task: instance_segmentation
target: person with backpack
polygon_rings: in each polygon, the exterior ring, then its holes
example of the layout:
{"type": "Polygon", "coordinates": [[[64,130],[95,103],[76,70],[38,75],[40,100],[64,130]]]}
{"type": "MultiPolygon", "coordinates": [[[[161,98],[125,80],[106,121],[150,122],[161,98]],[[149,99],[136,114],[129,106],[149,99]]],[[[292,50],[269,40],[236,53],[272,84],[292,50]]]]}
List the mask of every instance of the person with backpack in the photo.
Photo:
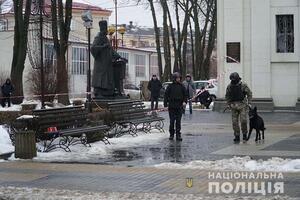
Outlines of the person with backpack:
{"type": "Polygon", "coordinates": [[[234,142],[239,144],[240,140],[240,126],[239,121],[240,119],[243,137],[243,141],[247,141],[247,117],[248,105],[252,99],[252,93],[247,84],[242,82],[240,77],[238,73],[237,72],[233,72],[230,76],[231,83],[227,86],[225,97],[228,106],[231,110],[232,114],[232,123],[234,134],[234,142]]]}

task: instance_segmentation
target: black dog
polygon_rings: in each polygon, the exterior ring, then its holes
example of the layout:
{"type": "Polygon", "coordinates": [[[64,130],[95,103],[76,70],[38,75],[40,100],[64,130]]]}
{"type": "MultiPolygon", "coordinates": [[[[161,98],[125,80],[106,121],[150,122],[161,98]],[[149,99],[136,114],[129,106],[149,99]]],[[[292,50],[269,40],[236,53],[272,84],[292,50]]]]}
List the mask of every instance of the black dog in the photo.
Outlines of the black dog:
{"type": "Polygon", "coordinates": [[[256,131],[256,136],[255,141],[261,140],[261,132],[259,131],[262,131],[262,140],[264,140],[264,130],[266,130],[266,128],[264,126],[264,122],[262,118],[257,114],[257,107],[254,107],[252,110],[250,106],[249,109],[249,115],[250,125],[249,134],[247,140],[249,140],[253,129],[257,130],[256,131]]]}

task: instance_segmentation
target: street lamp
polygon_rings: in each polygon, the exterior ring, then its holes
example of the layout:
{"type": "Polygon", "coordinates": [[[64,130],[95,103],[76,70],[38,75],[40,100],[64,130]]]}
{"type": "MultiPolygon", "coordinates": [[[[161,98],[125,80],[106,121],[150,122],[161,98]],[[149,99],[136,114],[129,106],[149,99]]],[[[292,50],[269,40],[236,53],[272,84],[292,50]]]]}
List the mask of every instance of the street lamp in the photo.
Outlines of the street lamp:
{"type": "Polygon", "coordinates": [[[90,52],[91,34],[91,30],[93,23],[92,14],[90,10],[86,10],[88,11],[83,12],[82,17],[81,15],[83,21],[84,21],[83,25],[85,26],[88,32],[88,63],[87,80],[87,98],[88,102],[87,107],[88,105],[88,111],[91,112],[92,112],[91,101],[91,59],[90,52]]]}
{"type": "Polygon", "coordinates": [[[122,48],[124,46],[123,43],[123,36],[126,31],[126,28],[123,26],[121,26],[118,30],[118,31],[121,35],[122,39],[122,48]]]}
{"type": "Polygon", "coordinates": [[[112,38],[112,36],[116,31],[115,27],[113,26],[109,26],[108,29],[108,33],[110,38],[111,46],[114,46],[112,38]]]}
{"type": "Polygon", "coordinates": [[[44,109],[45,109],[45,85],[44,81],[45,77],[44,70],[44,60],[43,55],[44,57],[43,42],[43,17],[48,18],[48,17],[44,8],[44,0],[33,0],[32,3],[33,7],[32,8],[31,15],[35,16],[39,18],[39,43],[40,47],[39,51],[40,55],[40,67],[39,65],[40,70],[41,88],[41,108],[44,109]]]}

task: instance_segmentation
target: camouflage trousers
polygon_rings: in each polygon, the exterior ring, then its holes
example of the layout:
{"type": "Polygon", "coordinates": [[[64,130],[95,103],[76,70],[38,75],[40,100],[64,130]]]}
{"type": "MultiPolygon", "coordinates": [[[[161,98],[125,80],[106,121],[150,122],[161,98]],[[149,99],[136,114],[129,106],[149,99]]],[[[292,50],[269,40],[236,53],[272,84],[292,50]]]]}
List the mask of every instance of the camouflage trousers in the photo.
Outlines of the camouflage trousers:
{"type": "Polygon", "coordinates": [[[247,129],[247,119],[248,107],[246,103],[242,102],[234,102],[230,104],[230,105],[232,113],[232,124],[235,136],[239,136],[240,134],[240,124],[241,122],[241,129],[243,134],[247,134],[248,130],[247,129]],[[239,122],[240,120],[240,123],[239,122]]]}

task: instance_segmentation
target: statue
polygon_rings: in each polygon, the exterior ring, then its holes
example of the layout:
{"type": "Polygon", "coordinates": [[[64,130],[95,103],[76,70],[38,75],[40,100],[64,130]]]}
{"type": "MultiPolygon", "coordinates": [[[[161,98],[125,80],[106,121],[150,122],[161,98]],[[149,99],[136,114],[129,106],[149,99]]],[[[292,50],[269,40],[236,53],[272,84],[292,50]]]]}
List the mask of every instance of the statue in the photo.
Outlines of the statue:
{"type": "Polygon", "coordinates": [[[115,98],[118,96],[122,96],[123,84],[121,87],[120,81],[121,77],[123,80],[124,76],[119,72],[125,70],[120,68],[120,63],[123,63],[121,67],[125,67],[124,62],[128,61],[122,58],[116,51],[114,51],[107,37],[107,21],[100,21],[99,24],[100,28],[100,32],[98,34],[95,38],[93,43],[91,47],[91,52],[95,60],[92,81],[92,85],[94,89],[95,99],[110,99],[115,98]]]}

